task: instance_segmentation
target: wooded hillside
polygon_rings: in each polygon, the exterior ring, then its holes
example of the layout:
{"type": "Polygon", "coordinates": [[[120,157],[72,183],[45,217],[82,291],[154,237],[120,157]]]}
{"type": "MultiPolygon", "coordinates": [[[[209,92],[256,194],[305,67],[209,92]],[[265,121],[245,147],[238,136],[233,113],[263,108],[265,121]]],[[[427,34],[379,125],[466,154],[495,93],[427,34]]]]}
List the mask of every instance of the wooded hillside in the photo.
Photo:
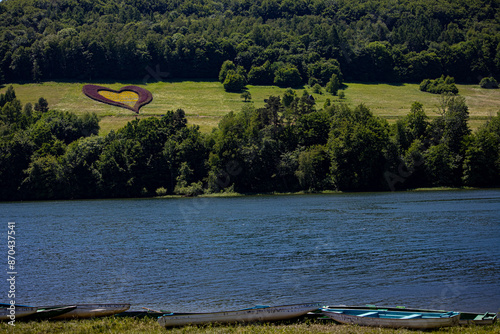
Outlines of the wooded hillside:
{"type": "Polygon", "coordinates": [[[189,126],[183,110],[167,111],[164,116],[136,119],[117,131],[112,131],[105,136],[97,136],[99,128],[97,115],[87,113],[80,116],[71,113],[52,110],[42,97],[34,107],[17,99],[14,89],[10,85],[5,94],[0,94],[0,200],[16,200],[150,196],[173,194],[189,196],[224,192],[255,193],[335,190],[356,191],[400,190],[434,186],[455,187],[498,187],[500,183],[500,112],[473,134],[468,126],[468,108],[462,96],[441,95],[440,116],[429,120],[421,103],[413,103],[407,115],[391,126],[384,120],[376,116],[363,104],[351,108],[344,104],[328,106],[319,110],[308,94],[301,96],[285,94],[283,98],[270,96],[262,109],[249,104],[237,113],[227,113],[212,134],[202,134],[197,126],[189,126]]]}
{"type": "Polygon", "coordinates": [[[454,77],[459,82],[478,83],[484,77],[500,77],[500,17],[498,0],[370,0],[366,1],[344,0],[267,0],[261,1],[239,0],[112,0],[5,0],[0,3],[0,74],[5,82],[75,79],[89,81],[98,79],[163,80],[170,78],[217,78],[223,61],[230,60],[248,71],[265,65],[275,72],[281,69],[296,68],[305,84],[325,62],[339,66],[345,81],[366,81],[419,82],[426,78],[437,78],[444,74],[454,77]]]}

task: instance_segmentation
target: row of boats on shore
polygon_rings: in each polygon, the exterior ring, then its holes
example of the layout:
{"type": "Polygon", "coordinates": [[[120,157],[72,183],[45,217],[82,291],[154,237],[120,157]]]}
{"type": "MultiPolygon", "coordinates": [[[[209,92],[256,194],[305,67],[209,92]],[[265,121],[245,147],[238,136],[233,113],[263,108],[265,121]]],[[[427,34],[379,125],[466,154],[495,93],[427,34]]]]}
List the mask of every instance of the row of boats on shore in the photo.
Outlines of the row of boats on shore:
{"type": "Polygon", "coordinates": [[[492,325],[497,319],[497,314],[492,312],[480,313],[462,312],[399,307],[388,307],[372,305],[358,306],[347,306],[343,305],[325,306],[319,303],[303,303],[299,304],[276,306],[256,306],[240,310],[198,313],[175,313],[167,311],[158,311],[144,308],[144,311],[129,311],[131,304],[83,304],[35,307],[22,305],[0,304],[0,320],[7,321],[58,320],[80,319],[109,316],[124,317],[157,317],[160,325],[166,327],[176,327],[188,325],[202,325],[212,323],[242,323],[283,321],[304,318],[320,319],[339,323],[366,326],[394,328],[427,329],[456,326],[460,324],[492,325]]]}

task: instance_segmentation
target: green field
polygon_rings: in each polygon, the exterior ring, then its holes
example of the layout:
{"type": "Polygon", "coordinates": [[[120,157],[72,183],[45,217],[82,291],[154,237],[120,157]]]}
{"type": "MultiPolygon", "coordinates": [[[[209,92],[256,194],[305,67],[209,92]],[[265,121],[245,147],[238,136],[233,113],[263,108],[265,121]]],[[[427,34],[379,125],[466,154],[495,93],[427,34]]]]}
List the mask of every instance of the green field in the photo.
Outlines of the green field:
{"type": "MultiPolygon", "coordinates": [[[[318,334],[322,333],[337,334],[396,334],[423,333],[419,331],[402,329],[388,329],[342,325],[337,325],[332,322],[324,323],[314,321],[283,324],[268,324],[228,325],[224,326],[210,325],[197,327],[191,326],[167,330],[159,325],[156,319],[143,319],[107,317],[94,319],[69,321],[17,322],[15,328],[5,323],[0,323],[0,328],[6,333],[75,333],[118,333],[122,334],[129,333],[191,333],[195,334],[208,333],[227,333],[240,334],[247,333],[276,334],[280,333],[295,334],[311,333],[318,334]]],[[[433,334],[488,334],[499,333],[500,324],[496,324],[486,326],[457,326],[432,331],[433,334]]]]}
{"type": "MultiPolygon", "coordinates": [[[[141,109],[139,117],[163,115],[168,110],[183,108],[190,123],[199,125],[203,132],[208,132],[217,125],[222,116],[231,111],[240,111],[243,106],[250,103],[260,108],[265,104],[264,99],[271,95],[282,96],[285,89],[274,86],[247,86],[252,96],[251,102],[244,102],[239,93],[226,93],[219,81],[178,81],[160,82],[147,84],[124,82],[92,82],[115,90],[127,85],[135,84],[151,91],[153,95],[153,101],[141,109]]],[[[24,103],[29,102],[33,104],[42,96],[48,100],[50,108],[74,113],[95,112],[100,117],[101,133],[105,134],[112,129],[117,129],[136,117],[136,114],[126,109],[108,105],[91,100],[82,93],[82,87],[87,83],[67,82],[46,82],[37,84],[13,84],[18,98],[24,103]]],[[[345,96],[343,103],[353,106],[363,103],[371,109],[374,114],[384,118],[391,122],[407,114],[412,103],[417,101],[422,103],[428,116],[432,117],[436,116],[440,97],[429,93],[421,92],[418,84],[389,84],[347,83],[344,90],[345,96]]],[[[470,113],[470,127],[475,129],[500,111],[500,89],[482,89],[477,85],[457,85],[461,95],[465,97],[470,113]]],[[[318,109],[322,108],[325,101],[329,97],[333,103],[340,103],[339,98],[323,92],[323,94],[313,94],[316,100],[318,109]]],[[[297,89],[297,94],[301,97],[303,89],[297,89]]],[[[4,85],[0,90],[2,94],[8,85],[4,85]]]]}

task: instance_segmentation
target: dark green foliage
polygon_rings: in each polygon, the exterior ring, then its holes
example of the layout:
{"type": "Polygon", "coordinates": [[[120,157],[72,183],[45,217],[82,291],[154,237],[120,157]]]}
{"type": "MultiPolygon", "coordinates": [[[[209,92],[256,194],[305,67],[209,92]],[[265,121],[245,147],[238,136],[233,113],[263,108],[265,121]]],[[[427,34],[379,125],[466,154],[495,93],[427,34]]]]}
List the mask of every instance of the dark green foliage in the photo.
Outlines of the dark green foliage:
{"type": "Polygon", "coordinates": [[[252,66],[252,67],[248,74],[248,80],[249,84],[258,85],[272,85],[274,81],[274,71],[272,70],[270,62],[266,61],[263,66],[252,66]]]}
{"type": "Polygon", "coordinates": [[[330,163],[327,150],[324,146],[311,146],[306,150],[302,151],[298,156],[298,165],[295,174],[302,189],[309,190],[319,190],[328,189],[330,185],[330,181],[328,177],[330,163]]]}
{"type": "Polygon", "coordinates": [[[339,86],[342,82],[342,75],[339,62],[333,59],[327,60],[329,61],[323,60],[319,61],[309,65],[307,71],[308,69],[308,77],[317,79],[319,84],[325,86],[331,79],[334,74],[339,82],[339,86]]]}
{"type": "Polygon", "coordinates": [[[16,99],[16,97],[14,89],[12,85],[10,85],[7,89],[5,93],[6,94],[0,94],[0,107],[3,107],[6,103],[11,102],[15,99],[16,99]]]}
{"type": "Polygon", "coordinates": [[[339,80],[337,74],[332,74],[332,75],[329,81],[326,86],[326,91],[333,95],[337,95],[338,90],[339,90],[341,85],[339,80]]]}
{"type": "Polygon", "coordinates": [[[284,107],[289,107],[295,99],[296,98],[296,94],[295,91],[289,88],[289,89],[286,90],[283,96],[282,100],[284,107]]]}
{"type": "Polygon", "coordinates": [[[320,84],[316,83],[312,88],[312,92],[315,94],[322,94],[322,88],[320,84]]]}
{"type": "Polygon", "coordinates": [[[83,137],[73,142],[67,147],[63,162],[66,167],[67,181],[70,192],[72,198],[94,198],[103,196],[100,192],[97,186],[101,179],[96,163],[100,156],[106,144],[104,137],[90,136],[92,137],[83,137]]]}
{"type": "Polygon", "coordinates": [[[24,170],[25,177],[20,186],[21,191],[24,195],[24,199],[56,199],[67,198],[69,194],[69,190],[67,180],[64,169],[64,165],[60,163],[57,157],[49,154],[37,157],[33,157],[31,162],[26,170],[24,170]]]}
{"type": "Polygon", "coordinates": [[[440,108],[442,117],[435,119],[433,126],[434,131],[432,141],[446,144],[453,153],[463,155],[464,151],[464,140],[471,132],[468,126],[469,113],[468,108],[465,102],[465,98],[460,96],[446,95],[442,95],[440,108]]]}
{"type": "Polygon", "coordinates": [[[246,81],[245,76],[233,70],[229,70],[227,73],[223,82],[223,86],[226,91],[231,92],[239,92],[244,88],[246,84],[246,81]]]}
{"type": "Polygon", "coordinates": [[[499,88],[498,82],[492,77],[486,77],[482,79],[481,78],[480,84],[481,88],[494,89],[499,88]]]}
{"type": "Polygon", "coordinates": [[[26,198],[28,194],[18,191],[25,177],[23,171],[29,167],[30,161],[35,149],[34,144],[29,137],[24,131],[19,131],[10,139],[5,139],[0,142],[0,200],[18,200],[26,198]]]}
{"type": "Polygon", "coordinates": [[[472,137],[465,154],[463,161],[463,181],[465,185],[484,187],[489,187],[498,184],[500,177],[500,137],[486,126],[482,128],[472,137]]]}
{"type": "MultiPolygon", "coordinates": [[[[132,191],[136,196],[154,194],[156,190],[161,187],[174,191],[176,184],[180,167],[183,163],[196,169],[190,176],[194,180],[200,180],[205,174],[204,162],[207,158],[207,152],[201,136],[197,127],[187,127],[184,111],[180,109],[175,112],[170,111],[161,118],[149,118],[130,122],[116,134],[117,138],[121,138],[122,144],[131,151],[133,159],[123,160],[123,178],[126,178],[130,188],[122,191],[132,191]]],[[[130,195],[113,192],[112,196],[126,197],[130,195]]],[[[109,184],[104,186],[105,190],[112,189],[109,184]]],[[[122,154],[113,149],[114,154],[122,154]]],[[[103,156],[102,161],[106,165],[106,160],[103,156]]],[[[116,184],[113,180],[110,184],[116,184]]]]}
{"type": "Polygon", "coordinates": [[[239,96],[244,99],[245,103],[246,102],[250,101],[252,97],[250,92],[249,91],[245,91],[239,96]]]}
{"type": "MultiPolygon", "coordinates": [[[[494,125],[480,129],[476,134],[472,134],[467,124],[469,116],[464,97],[442,94],[440,108],[441,115],[429,122],[420,103],[414,103],[409,114],[394,125],[392,129],[392,140],[398,152],[386,174],[387,181],[391,189],[410,188],[430,186],[494,186],[499,184],[500,176],[497,164],[498,158],[498,142],[496,138],[494,125]]],[[[493,118],[489,124],[497,124],[499,116],[493,118]]]]}
{"type": "Polygon", "coordinates": [[[47,101],[45,98],[41,97],[40,97],[37,103],[35,104],[34,109],[37,111],[44,113],[48,111],[49,110],[49,106],[47,101]]]}
{"type": "Polygon", "coordinates": [[[232,61],[228,60],[226,60],[222,65],[219,74],[219,80],[222,84],[225,81],[228,74],[231,71],[235,72],[236,71],[236,67],[234,63],[232,61]]]}
{"type": "Polygon", "coordinates": [[[341,83],[346,80],[419,82],[426,78],[439,76],[444,73],[454,77],[460,82],[477,82],[477,77],[500,76],[500,63],[498,5],[488,0],[441,1],[438,5],[435,0],[401,1],[371,0],[362,2],[350,0],[331,2],[326,0],[304,1],[260,1],[256,2],[235,0],[194,2],[190,0],[171,1],[161,0],[109,1],[48,1],[10,0],[0,3],[0,73],[4,82],[25,81],[43,81],[59,79],[87,80],[106,79],[164,80],[171,77],[217,79],[222,64],[228,60],[250,72],[249,82],[253,84],[268,84],[273,82],[277,64],[291,64],[297,68],[304,84],[313,76],[324,86],[333,74],[329,69],[310,69],[318,63],[336,64],[342,75],[336,72],[341,83]],[[274,69],[270,72],[266,62],[274,69]]]}
{"type": "Polygon", "coordinates": [[[456,87],[454,78],[448,76],[444,77],[444,75],[439,78],[434,80],[428,79],[424,79],[420,84],[420,90],[426,92],[437,94],[442,94],[447,93],[454,94],[458,94],[458,88],[456,87]]]}
{"type": "MultiPolygon", "coordinates": [[[[97,115],[93,114],[84,114],[83,116],[79,117],[74,114],[67,112],[50,111],[43,114],[32,127],[31,130],[34,137],[41,136],[41,132],[45,131],[50,134],[53,138],[58,139],[68,144],[76,140],[81,137],[97,135],[99,128],[97,115]]],[[[47,141],[44,139],[39,139],[43,142],[47,141]]]]}
{"type": "Polygon", "coordinates": [[[278,69],[275,74],[274,82],[277,86],[286,87],[299,87],[302,83],[302,79],[298,70],[295,66],[291,65],[287,65],[278,69]]]}
{"type": "Polygon", "coordinates": [[[449,149],[449,148],[444,142],[436,145],[433,145],[425,152],[424,156],[427,172],[433,186],[457,186],[454,176],[455,174],[455,170],[459,167],[457,159],[449,149]]]}
{"type": "Polygon", "coordinates": [[[365,105],[360,105],[353,110],[343,106],[334,111],[333,124],[328,143],[328,148],[331,159],[331,175],[334,186],[340,190],[356,191],[365,190],[375,190],[383,188],[383,176],[385,167],[385,158],[384,151],[388,148],[389,138],[389,128],[386,121],[373,116],[365,105]]]}

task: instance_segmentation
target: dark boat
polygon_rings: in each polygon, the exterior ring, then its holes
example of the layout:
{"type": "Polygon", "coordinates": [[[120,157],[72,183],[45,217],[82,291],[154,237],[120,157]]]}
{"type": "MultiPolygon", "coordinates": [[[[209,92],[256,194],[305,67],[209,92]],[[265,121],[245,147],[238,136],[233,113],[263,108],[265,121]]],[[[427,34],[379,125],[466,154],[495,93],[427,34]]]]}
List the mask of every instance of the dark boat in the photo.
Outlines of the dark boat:
{"type": "Polygon", "coordinates": [[[38,307],[38,309],[36,313],[27,316],[22,318],[21,320],[24,321],[28,321],[47,320],[52,318],[69,312],[74,310],[77,306],[75,305],[71,305],[73,306],[54,306],[38,307]]]}

